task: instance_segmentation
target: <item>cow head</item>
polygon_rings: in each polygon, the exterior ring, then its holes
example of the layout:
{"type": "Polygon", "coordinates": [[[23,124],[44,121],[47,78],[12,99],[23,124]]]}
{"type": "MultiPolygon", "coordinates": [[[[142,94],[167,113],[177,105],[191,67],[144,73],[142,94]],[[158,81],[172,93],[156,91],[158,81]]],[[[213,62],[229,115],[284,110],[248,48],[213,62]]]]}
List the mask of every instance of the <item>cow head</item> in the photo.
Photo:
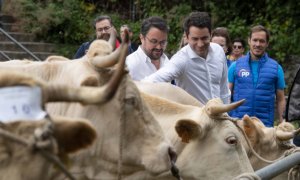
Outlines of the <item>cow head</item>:
{"type": "MultiPolygon", "coordinates": [[[[5,137],[0,134],[0,179],[26,180],[41,179],[48,179],[50,167],[54,164],[40,154],[39,150],[35,150],[32,146],[21,144],[5,137]]],[[[89,146],[93,143],[96,138],[96,132],[92,125],[87,120],[66,118],[58,117],[54,117],[53,120],[55,128],[53,134],[54,141],[53,145],[43,150],[55,155],[63,157],[67,154],[72,153],[89,146]]],[[[38,128],[42,128],[46,125],[48,121],[44,119],[39,121],[19,121],[3,124],[0,125],[1,130],[9,132],[19,137],[29,144],[33,141],[35,132],[38,128]]]]}
{"type": "Polygon", "coordinates": [[[237,102],[232,104],[224,105],[220,99],[211,99],[203,108],[193,107],[189,107],[189,109],[194,109],[188,119],[187,115],[185,119],[178,120],[175,127],[176,131],[182,142],[181,144],[176,143],[177,147],[182,146],[179,150],[180,153],[176,164],[180,170],[182,177],[189,179],[230,179],[240,174],[253,171],[242,143],[241,142],[241,134],[226,112],[227,112],[239,106],[244,101],[237,102]]]}
{"type": "MultiPolygon", "coordinates": [[[[263,158],[270,161],[274,160],[282,156],[284,152],[294,147],[290,141],[298,134],[300,130],[295,130],[294,126],[290,123],[286,122],[281,123],[276,127],[266,127],[258,118],[254,117],[250,117],[246,114],[241,120],[237,121],[238,125],[243,129],[246,135],[250,142],[250,144],[253,148],[253,150],[257,153],[263,158]]],[[[261,160],[253,153],[248,145],[244,139],[245,146],[248,153],[249,158],[254,169],[255,170],[259,169],[269,164],[261,160]]]]}

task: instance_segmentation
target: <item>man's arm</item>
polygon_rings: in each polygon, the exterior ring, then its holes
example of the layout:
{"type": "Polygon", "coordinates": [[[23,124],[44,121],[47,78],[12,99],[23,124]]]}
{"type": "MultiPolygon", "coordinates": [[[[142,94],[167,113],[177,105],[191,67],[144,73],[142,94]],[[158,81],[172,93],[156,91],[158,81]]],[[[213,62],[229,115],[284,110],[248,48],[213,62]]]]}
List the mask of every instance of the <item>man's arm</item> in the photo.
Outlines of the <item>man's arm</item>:
{"type": "Polygon", "coordinates": [[[228,72],[226,60],[225,56],[224,55],[224,60],[223,71],[222,78],[220,84],[220,91],[221,95],[220,95],[224,103],[226,104],[230,103],[230,99],[231,95],[228,84],[228,72]]]}
{"type": "Polygon", "coordinates": [[[170,82],[180,76],[184,69],[185,65],[184,61],[179,61],[173,58],[163,67],[158,70],[158,71],[143,79],[142,81],[149,82],[170,82]]]}
{"type": "Polygon", "coordinates": [[[232,98],[234,91],[233,93],[234,85],[234,77],[235,79],[234,74],[236,66],[236,62],[233,62],[230,66],[228,70],[228,85],[231,95],[231,100],[233,100],[233,98],[232,98]]]}
{"type": "Polygon", "coordinates": [[[279,123],[283,122],[283,113],[285,109],[285,105],[286,103],[285,101],[284,90],[277,89],[276,92],[276,96],[277,110],[279,119],[279,123]]]}

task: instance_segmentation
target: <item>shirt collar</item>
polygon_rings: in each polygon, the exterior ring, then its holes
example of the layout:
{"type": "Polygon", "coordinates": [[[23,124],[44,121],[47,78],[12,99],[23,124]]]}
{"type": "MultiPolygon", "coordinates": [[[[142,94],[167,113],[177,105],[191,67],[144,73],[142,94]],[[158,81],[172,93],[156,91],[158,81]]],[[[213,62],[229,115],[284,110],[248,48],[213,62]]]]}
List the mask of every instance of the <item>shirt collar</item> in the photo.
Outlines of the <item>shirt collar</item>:
{"type": "MultiPolygon", "coordinates": [[[[188,55],[190,59],[200,59],[198,58],[205,60],[205,59],[201,57],[193,51],[189,44],[184,47],[185,48],[186,48],[188,55]]],[[[208,51],[207,58],[208,56],[210,51],[212,51],[211,46],[209,46],[208,51]]]]}

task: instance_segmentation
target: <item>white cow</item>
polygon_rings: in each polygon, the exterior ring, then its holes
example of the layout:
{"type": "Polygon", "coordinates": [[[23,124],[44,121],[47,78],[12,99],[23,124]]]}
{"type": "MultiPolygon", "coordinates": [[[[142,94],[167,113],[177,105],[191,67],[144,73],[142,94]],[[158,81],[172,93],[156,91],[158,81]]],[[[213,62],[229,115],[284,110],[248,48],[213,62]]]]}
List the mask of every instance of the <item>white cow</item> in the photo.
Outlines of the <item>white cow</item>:
{"type": "MultiPolygon", "coordinates": [[[[229,120],[218,121],[228,117],[222,113],[228,111],[238,105],[231,105],[226,111],[207,113],[214,106],[208,105],[204,108],[189,106],[169,104],[165,98],[161,104],[157,102],[151,104],[151,99],[141,98],[140,93],[132,80],[127,75],[123,80],[115,95],[111,101],[101,106],[92,105],[66,104],[54,105],[48,108],[50,112],[58,114],[91,119],[100,137],[89,151],[85,151],[73,158],[75,167],[71,171],[80,178],[91,179],[116,179],[120,176],[124,179],[152,179],[163,178],[174,179],[169,172],[173,155],[170,140],[180,154],[177,164],[183,177],[194,179],[228,179],[236,176],[244,172],[252,172],[250,164],[243,149],[238,141],[240,134],[229,120]],[[176,121],[178,124],[178,135],[174,129],[176,121]],[[185,142],[191,141],[187,144],[180,141],[179,134],[185,142]],[[185,130],[185,126],[196,131],[185,130]],[[204,148],[197,152],[199,146],[204,148]],[[207,150],[211,147],[215,151],[207,150]],[[120,148],[123,154],[118,153],[120,148]]],[[[75,86],[81,86],[85,85],[96,86],[106,84],[113,71],[109,68],[116,63],[115,57],[117,53],[101,56],[94,56],[111,47],[105,42],[97,41],[102,46],[99,53],[91,50],[81,59],[70,61],[60,58],[56,61],[54,57],[49,59],[45,62],[26,62],[14,61],[0,64],[0,69],[6,69],[17,70],[39,76],[48,81],[62,84],[66,83],[75,86]]],[[[120,50],[128,50],[123,44],[120,50]]],[[[223,105],[218,102],[216,108],[223,105]]],[[[123,54],[122,59],[125,59],[123,54]]]]}
{"type": "MultiPolygon", "coordinates": [[[[44,153],[48,153],[57,156],[66,158],[68,153],[74,153],[79,150],[89,147],[95,140],[97,135],[95,129],[89,121],[85,119],[75,118],[70,118],[55,116],[51,117],[51,122],[49,118],[35,119],[23,119],[5,120],[3,114],[0,119],[5,121],[0,122],[0,179],[3,180],[9,179],[16,180],[30,180],[49,179],[50,175],[49,173],[52,166],[53,168],[53,161],[51,161],[44,156],[44,153]],[[41,155],[41,151],[45,152],[41,155]]],[[[32,77],[24,75],[20,73],[5,71],[0,71],[0,88],[15,86],[40,87],[42,92],[41,102],[41,106],[47,102],[54,101],[74,101],[72,100],[78,101],[78,97],[76,94],[82,90],[71,88],[69,89],[47,84],[46,83],[32,77]],[[59,90],[66,90],[62,93],[59,93],[59,90]]],[[[88,99],[83,101],[88,103],[88,99]]],[[[7,95],[11,96],[14,94],[9,94],[7,95]]],[[[81,95],[83,100],[85,97],[81,95]]],[[[9,107],[11,104],[7,104],[9,107]]]]}
{"type": "MultiPolygon", "coordinates": [[[[230,121],[227,112],[239,106],[243,102],[239,102],[225,106],[220,99],[213,99],[204,106],[200,107],[180,104],[166,99],[144,93],[142,93],[142,96],[149,106],[151,110],[162,127],[166,135],[171,141],[178,155],[178,158],[176,164],[180,171],[182,178],[191,180],[196,179],[212,179],[216,180],[227,179],[231,179],[240,174],[253,171],[245,150],[241,142],[241,134],[233,122],[230,121]]],[[[171,178],[170,174],[165,174],[161,175],[162,179],[171,178]]]]}
{"type": "MultiPolygon", "coordinates": [[[[299,151],[300,149],[295,146],[296,145],[291,144],[290,140],[299,133],[300,129],[296,130],[293,125],[287,122],[283,122],[276,127],[265,127],[263,123],[259,119],[255,117],[250,117],[246,114],[242,119],[237,121],[238,125],[244,130],[246,135],[249,140],[252,147],[257,154],[264,159],[258,158],[245,141],[247,140],[243,140],[245,146],[251,163],[254,169],[257,170],[262,168],[268,165],[273,161],[285,156],[294,151],[299,151]],[[270,163],[263,161],[268,160],[270,163]]],[[[288,171],[287,171],[272,179],[283,180],[288,179],[288,171]]]]}
{"type": "Polygon", "coordinates": [[[167,83],[161,82],[157,83],[143,82],[137,81],[135,82],[140,91],[153,95],[160,97],[165,98],[169,100],[179,103],[187,105],[202,106],[204,105],[198,101],[198,100],[181,88],[177,86],[167,83]]]}
{"type": "MultiPolygon", "coordinates": [[[[75,156],[72,159],[74,167],[71,171],[79,178],[95,179],[115,179],[121,175],[123,179],[141,179],[154,178],[159,174],[170,171],[174,158],[171,144],[165,137],[161,128],[148,109],[133,81],[126,74],[114,97],[107,103],[99,105],[82,105],[78,103],[66,103],[54,104],[47,107],[49,112],[55,114],[73,117],[80,117],[90,119],[96,129],[100,137],[90,149],[75,156]],[[120,137],[122,137],[122,154],[119,153],[120,142],[120,137]],[[125,132],[120,132],[120,128],[124,126],[125,132]],[[122,156],[122,162],[118,162],[122,156]]],[[[122,44],[115,52],[111,53],[112,49],[108,42],[101,40],[97,40],[92,45],[86,56],[76,60],[65,60],[59,57],[57,61],[51,58],[43,62],[18,61],[18,60],[0,63],[0,70],[6,69],[19,71],[40,77],[49,82],[54,82],[61,85],[66,84],[76,87],[83,86],[97,86],[106,84],[109,80],[114,70],[109,68],[119,61],[115,58],[120,58],[120,72],[123,73],[124,64],[127,48],[127,44],[122,44]],[[93,49],[95,45],[101,48],[93,49]]]]}

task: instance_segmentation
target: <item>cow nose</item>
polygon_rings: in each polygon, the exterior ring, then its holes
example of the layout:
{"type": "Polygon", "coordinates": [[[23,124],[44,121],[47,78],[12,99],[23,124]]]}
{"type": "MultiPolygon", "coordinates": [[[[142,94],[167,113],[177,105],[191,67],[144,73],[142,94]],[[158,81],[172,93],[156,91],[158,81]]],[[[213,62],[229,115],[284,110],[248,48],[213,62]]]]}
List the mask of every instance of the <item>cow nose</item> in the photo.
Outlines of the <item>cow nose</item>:
{"type": "Polygon", "coordinates": [[[177,159],[177,155],[175,151],[171,148],[169,146],[168,151],[168,152],[171,162],[171,172],[174,177],[178,180],[181,180],[181,178],[179,174],[179,170],[176,166],[175,163],[177,159]]]}
{"type": "Polygon", "coordinates": [[[168,149],[168,153],[171,160],[171,162],[175,164],[175,163],[177,159],[177,155],[175,151],[170,147],[168,149]]]}

